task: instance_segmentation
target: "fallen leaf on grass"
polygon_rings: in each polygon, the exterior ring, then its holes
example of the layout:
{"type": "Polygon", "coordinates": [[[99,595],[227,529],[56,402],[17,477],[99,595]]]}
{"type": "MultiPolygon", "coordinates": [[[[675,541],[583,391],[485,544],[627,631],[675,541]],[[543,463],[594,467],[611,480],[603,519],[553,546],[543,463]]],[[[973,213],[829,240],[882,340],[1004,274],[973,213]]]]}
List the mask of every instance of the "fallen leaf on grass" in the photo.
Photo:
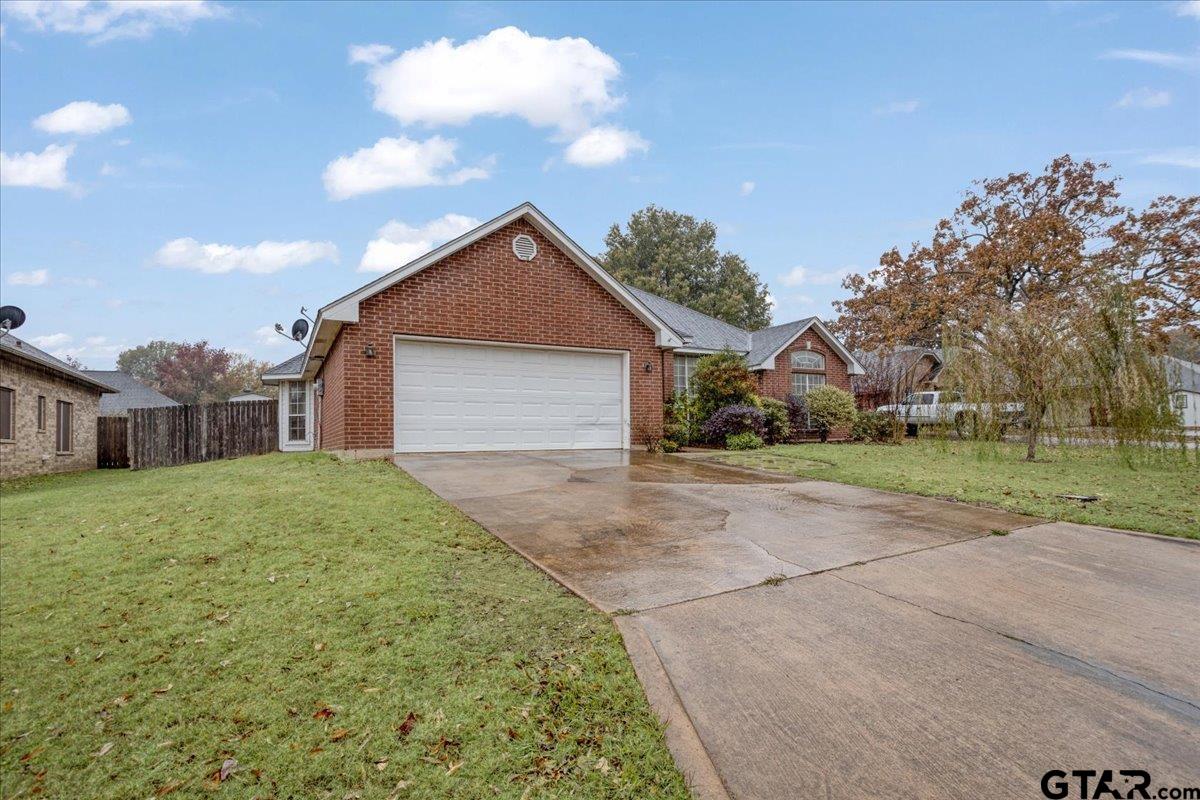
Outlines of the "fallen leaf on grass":
{"type": "Polygon", "coordinates": [[[224,761],[221,768],[218,773],[219,781],[224,781],[239,767],[237,760],[232,758],[229,758],[224,761]]]}
{"type": "Polygon", "coordinates": [[[453,774],[457,770],[465,764],[465,761],[461,761],[457,763],[450,765],[447,770],[447,775],[453,774]]]}
{"type": "Polygon", "coordinates": [[[41,745],[28,752],[19,758],[19,761],[23,763],[27,762],[38,756],[41,752],[45,750],[45,745],[41,745]]]}
{"type": "Polygon", "coordinates": [[[396,729],[398,736],[402,739],[409,735],[419,718],[414,712],[410,711],[404,720],[396,729]]]}
{"type": "Polygon", "coordinates": [[[112,750],[114,746],[114,742],[106,742],[97,752],[92,755],[96,758],[102,757],[112,750]]]}
{"type": "Polygon", "coordinates": [[[314,650],[318,652],[324,651],[326,648],[326,644],[322,642],[314,643],[314,650]]]}
{"type": "Polygon", "coordinates": [[[167,693],[173,689],[173,682],[164,687],[155,689],[153,690],[153,694],[160,695],[167,693]]]}
{"type": "Polygon", "coordinates": [[[335,712],[331,709],[327,707],[323,707],[313,714],[313,718],[319,720],[325,720],[335,715],[335,712]]]}
{"type": "Polygon", "coordinates": [[[374,765],[377,770],[382,771],[386,769],[389,763],[388,759],[381,759],[374,762],[374,765]]]}
{"type": "Polygon", "coordinates": [[[335,742],[342,740],[348,736],[350,732],[348,728],[341,728],[336,730],[331,734],[330,741],[335,742]]]}
{"type": "Polygon", "coordinates": [[[157,789],[154,796],[161,797],[170,794],[182,787],[186,782],[182,780],[178,780],[164,785],[157,789]]]}

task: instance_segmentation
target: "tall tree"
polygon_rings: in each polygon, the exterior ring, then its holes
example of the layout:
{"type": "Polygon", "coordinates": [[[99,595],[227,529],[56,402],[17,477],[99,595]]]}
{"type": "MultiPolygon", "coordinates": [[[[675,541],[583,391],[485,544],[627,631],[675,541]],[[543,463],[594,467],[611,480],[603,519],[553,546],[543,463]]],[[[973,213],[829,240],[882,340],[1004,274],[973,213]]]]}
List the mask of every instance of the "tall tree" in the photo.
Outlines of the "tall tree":
{"type": "Polygon", "coordinates": [[[741,256],[731,252],[720,253],[716,246],[716,226],[711,222],[651,205],[631,215],[624,231],[617,223],[612,226],[605,238],[605,251],[598,260],[618,280],[746,329],[756,330],[771,324],[771,311],[767,289],[741,256]]]}
{"type": "Polygon", "coordinates": [[[1079,391],[1078,381],[1048,367],[1047,358],[1070,361],[1083,356],[1077,320],[1104,299],[1114,284],[1124,286],[1141,314],[1142,335],[1156,335],[1165,325],[1195,326],[1200,319],[1200,259],[1200,199],[1161,198],[1139,215],[1121,206],[1116,182],[1099,174],[1108,166],[1061,156],[1038,175],[1019,173],[975,183],[951,217],[938,223],[929,244],[914,244],[906,255],[894,248],[881,256],[879,268],[866,275],[851,275],[842,283],[854,296],[835,304],[841,315],[835,326],[857,347],[893,346],[902,343],[934,345],[949,341],[970,352],[962,361],[972,375],[1002,380],[1003,390],[1025,405],[1029,422],[1027,457],[1033,459],[1043,413],[1066,391],[1079,391]]]}
{"type": "Polygon", "coordinates": [[[117,358],[117,366],[119,370],[136,378],[146,384],[160,390],[157,367],[160,362],[172,356],[181,345],[177,342],[159,340],[155,340],[146,344],[122,351],[117,358]]]}

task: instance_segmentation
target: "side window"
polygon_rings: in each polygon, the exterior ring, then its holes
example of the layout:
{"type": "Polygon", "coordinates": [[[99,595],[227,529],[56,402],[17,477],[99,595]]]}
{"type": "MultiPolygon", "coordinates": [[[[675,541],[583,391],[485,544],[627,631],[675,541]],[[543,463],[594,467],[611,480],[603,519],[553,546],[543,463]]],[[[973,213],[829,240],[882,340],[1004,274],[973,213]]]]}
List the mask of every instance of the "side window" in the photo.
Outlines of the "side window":
{"type": "Polygon", "coordinates": [[[307,433],[307,391],[305,382],[288,382],[287,396],[288,404],[288,440],[294,442],[305,441],[307,433]]]}
{"type": "Polygon", "coordinates": [[[36,416],[37,424],[37,430],[40,432],[45,432],[47,428],[47,398],[40,394],[37,398],[36,416]]]}
{"type": "Polygon", "coordinates": [[[15,436],[15,392],[9,387],[0,387],[0,440],[12,440],[15,436]]]}
{"type": "Polygon", "coordinates": [[[70,454],[73,449],[73,404],[65,401],[57,401],[56,406],[56,452],[60,454],[70,454]]]}

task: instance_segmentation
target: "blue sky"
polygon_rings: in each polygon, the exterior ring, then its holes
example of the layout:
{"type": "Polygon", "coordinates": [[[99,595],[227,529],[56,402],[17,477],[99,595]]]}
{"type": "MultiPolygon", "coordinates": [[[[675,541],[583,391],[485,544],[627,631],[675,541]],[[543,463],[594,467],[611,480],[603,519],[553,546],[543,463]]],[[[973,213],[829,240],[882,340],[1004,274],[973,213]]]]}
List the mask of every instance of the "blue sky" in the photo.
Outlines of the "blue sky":
{"type": "Polygon", "coordinates": [[[827,318],[845,270],[869,270],[886,248],[925,238],[973,179],[1038,168],[1061,153],[1106,160],[1122,178],[1126,202],[1141,206],[1158,194],[1200,192],[1200,6],[1196,2],[798,5],[312,4],[192,3],[147,8],[2,3],[0,142],[4,154],[0,209],[0,292],[30,315],[19,335],[99,369],[111,366],[120,349],[156,338],[209,341],[276,362],[298,348],[263,329],[318,307],[470,225],[530,199],[591,252],[599,252],[608,226],[651,202],[711,219],[719,224],[721,248],[739,251],[770,285],[778,322],[815,313],[827,318]]]}

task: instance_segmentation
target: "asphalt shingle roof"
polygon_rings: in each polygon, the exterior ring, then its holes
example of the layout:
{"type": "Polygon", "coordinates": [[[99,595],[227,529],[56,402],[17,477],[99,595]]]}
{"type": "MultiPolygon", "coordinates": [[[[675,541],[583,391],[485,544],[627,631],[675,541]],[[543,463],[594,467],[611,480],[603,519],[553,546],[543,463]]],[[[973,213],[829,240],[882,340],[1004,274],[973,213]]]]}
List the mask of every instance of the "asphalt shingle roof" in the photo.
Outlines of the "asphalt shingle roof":
{"type": "Polygon", "coordinates": [[[82,370],[84,374],[110,386],[118,391],[113,394],[105,394],[100,398],[99,412],[100,416],[126,416],[129,409],[176,406],[180,404],[141,382],[131,375],[118,370],[82,370]]]}
{"type": "Polygon", "coordinates": [[[64,374],[68,378],[105,392],[113,392],[118,391],[105,382],[91,377],[12,334],[8,333],[0,338],[0,350],[64,374]]]}
{"type": "Polygon", "coordinates": [[[793,338],[810,325],[814,318],[811,317],[763,329],[752,334],[752,347],[746,358],[747,363],[752,367],[760,364],[789,342],[793,338]]]}
{"type": "Polygon", "coordinates": [[[306,353],[302,352],[272,367],[263,373],[263,377],[275,375],[291,375],[300,373],[304,366],[305,354],[306,353]]]}
{"type": "Polygon", "coordinates": [[[744,354],[751,349],[751,333],[682,305],[626,284],[626,288],[632,293],[657,316],[677,333],[685,338],[685,346],[709,350],[721,350],[727,348],[744,354]]]}

